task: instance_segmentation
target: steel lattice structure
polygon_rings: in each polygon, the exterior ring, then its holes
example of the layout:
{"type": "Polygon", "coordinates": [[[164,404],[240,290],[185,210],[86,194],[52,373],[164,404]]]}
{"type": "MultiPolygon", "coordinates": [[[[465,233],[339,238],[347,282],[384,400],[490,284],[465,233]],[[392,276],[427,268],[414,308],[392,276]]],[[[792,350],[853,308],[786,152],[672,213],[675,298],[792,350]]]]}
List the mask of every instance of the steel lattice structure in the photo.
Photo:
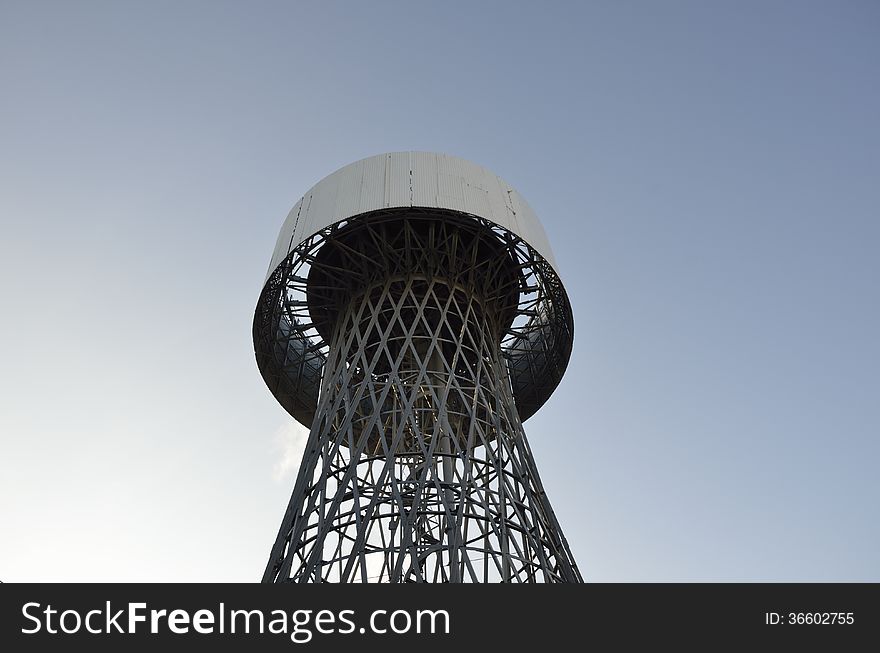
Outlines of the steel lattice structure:
{"type": "Polygon", "coordinates": [[[416,202],[415,173],[438,178],[451,167],[463,182],[484,182],[482,169],[446,156],[403,153],[378,157],[353,164],[322,181],[296,206],[282,232],[270,272],[255,314],[254,337],[258,365],[271,390],[288,411],[311,429],[298,477],[262,581],[267,582],[579,582],[583,581],[543,489],[522,425],[558,385],[570,354],[573,335],[572,313],[560,280],[547,258],[508,225],[444,200],[416,202]],[[384,185],[395,182],[394,157],[409,162],[410,203],[389,201],[386,190],[382,207],[369,210],[376,201],[363,191],[370,168],[384,164],[384,185]],[[330,184],[338,207],[347,170],[360,165],[359,207],[344,212],[318,208],[299,229],[303,209],[330,184]]]}

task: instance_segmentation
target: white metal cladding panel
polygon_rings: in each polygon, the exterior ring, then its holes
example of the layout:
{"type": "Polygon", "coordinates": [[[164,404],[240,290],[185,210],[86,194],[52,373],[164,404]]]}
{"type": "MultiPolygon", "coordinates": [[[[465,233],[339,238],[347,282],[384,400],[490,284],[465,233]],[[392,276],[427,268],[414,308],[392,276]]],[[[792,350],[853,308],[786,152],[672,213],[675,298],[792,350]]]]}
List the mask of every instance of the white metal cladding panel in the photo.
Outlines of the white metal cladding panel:
{"type": "Polygon", "coordinates": [[[364,160],[362,167],[363,171],[361,191],[358,198],[359,202],[358,214],[377,208],[385,206],[385,163],[386,157],[382,156],[364,160]]]}
{"type": "Polygon", "coordinates": [[[447,208],[468,212],[468,205],[466,201],[466,190],[469,178],[473,178],[473,172],[464,168],[470,163],[456,158],[439,154],[438,161],[439,175],[443,177],[445,187],[450,191],[450,196],[443,199],[450,202],[447,208]]]}
{"type": "MultiPolygon", "coordinates": [[[[521,229],[517,215],[517,211],[514,205],[514,190],[501,186],[500,189],[503,194],[503,200],[505,204],[505,208],[508,214],[508,219],[516,226],[518,234],[521,229]]],[[[500,185],[500,178],[499,183],[500,185]]]]}
{"type": "Polygon", "coordinates": [[[282,226],[273,254],[267,274],[267,279],[272,273],[280,261],[284,259],[296,243],[292,242],[295,236],[294,231],[303,202],[301,198],[289,213],[282,226]]]}
{"type": "Polygon", "coordinates": [[[514,231],[523,237],[523,239],[537,249],[558,273],[555,260],[543,225],[527,201],[516,190],[510,189],[512,191],[508,194],[510,207],[515,214],[514,231]],[[542,251],[541,247],[546,247],[547,254],[542,251]],[[544,244],[540,246],[536,243],[544,244]]]}
{"type": "Polygon", "coordinates": [[[487,191],[481,187],[472,183],[465,182],[464,189],[464,202],[466,207],[468,207],[468,212],[488,218],[494,222],[498,222],[492,211],[487,191]]]}
{"type": "Polygon", "coordinates": [[[389,165],[386,169],[387,179],[386,187],[388,191],[386,206],[393,207],[411,206],[412,191],[411,187],[412,179],[409,153],[402,153],[398,155],[392,155],[388,160],[389,165]]]}
{"type": "Polygon", "coordinates": [[[438,175],[438,203],[449,208],[458,208],[458,210],[463,210],[464,202],[463,188],[464,180],[458,176],[441,170],[438,175]]]}
{"type": "Polygon", "coordinates": [[[267,278],[294,247],[307,237],[328,226],[348,217],[387,207],[420,206],[430,208],[444,208],[479,215],[517,234],[533,247],[555,268],[555,262],[544,229],[532,210],[522,197],[504,181],[486,169],[463,159],[442,154],[418,152],[399,152],[375,156],[348,165],[325,178],[313,187],[293,209],[283,225],[274,251],[267,278]]]}
{"type": "Polygon", "coordinates": [[[339,181],[336,194],[333,213],[334,221],[360,213],[363,184],[362,183],[365,166],[350,166],[340,170],[339,181]]]}
{"type": "Polygon", "coordinates": [[[313,187],[306,205],[306,212],[300,222],[306,231],[297,235],[296,242],[301,241],[304,235],[318,231],[324,226],[325,221],[330,220],[330,225],[337,220],[335,208],[339,185],[347,171],[343,169],[336,173],[331,183],[324,184],[320,183],[313,187]]]}
{"type": "Polygon", "coordinates": [[[411,164],[413,191],[412,206],[435,207],[439,206],[438,201],[438,178],[439,174],[437,157],[434,153],[415,152],[411,154],[411,164]]]}

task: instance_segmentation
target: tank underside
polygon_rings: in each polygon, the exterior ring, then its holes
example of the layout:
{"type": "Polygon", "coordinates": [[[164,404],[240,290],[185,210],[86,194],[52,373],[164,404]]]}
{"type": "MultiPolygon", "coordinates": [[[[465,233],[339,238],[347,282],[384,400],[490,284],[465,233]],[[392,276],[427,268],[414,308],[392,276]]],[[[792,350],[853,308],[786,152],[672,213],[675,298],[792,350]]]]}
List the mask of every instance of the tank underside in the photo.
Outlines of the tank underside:
{"type": "Polygon", "coordinates": [[[512,285],[501,288],[508,303],[495,319],[503,321],[500,344],[520,419],[525,421],[545,403],[562,378],[570,356],[573,340],[573,323],[570,305],[560,279],[545,259],[514,233],[478,216],[443,209],[393,208],[356,216],[324,228],[298,244],[270,275],[263,289],[254,318],[253,333],[257,363],[265,382],[282,406],[303,425],[311,427],[317,406],[322,372],[329,353],[328,313],[339,310],[340,296],[366,286],[370,278],[394,274],[403,239],[410,238],[412,244],[424,247],[409,256],[425,271],[453,277],[467,271],[443,267],[462,265],[460,258],[450,261],[436,245],[444,236],[460,240],[451,255],[460,257],[467,240],[475,238],[494,255],[483,264],[490,270],[503,265],[505,278],[512,285]],[[351,247],[354,241],[367,244],[351,247]]]}

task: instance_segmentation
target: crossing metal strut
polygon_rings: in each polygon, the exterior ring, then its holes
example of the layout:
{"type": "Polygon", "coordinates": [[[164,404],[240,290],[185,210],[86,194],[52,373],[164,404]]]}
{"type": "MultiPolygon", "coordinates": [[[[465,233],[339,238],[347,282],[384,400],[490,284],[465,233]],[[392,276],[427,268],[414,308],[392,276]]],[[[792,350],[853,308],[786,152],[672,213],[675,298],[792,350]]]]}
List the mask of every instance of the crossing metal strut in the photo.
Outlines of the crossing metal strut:
{"type": "Polygon", "coordinates": [[[263,582],[583,582],[541,483],[522,423],[558,384],[571,349],[572,323],[569,303],[553,270],[523,240],[477,216],[410,208],[380,211],[323,229],[293,250],[267,283],[255,318],[254,333],[260,370],[291,413],[312,426],[295,486],[263,577],[263,582]]]}

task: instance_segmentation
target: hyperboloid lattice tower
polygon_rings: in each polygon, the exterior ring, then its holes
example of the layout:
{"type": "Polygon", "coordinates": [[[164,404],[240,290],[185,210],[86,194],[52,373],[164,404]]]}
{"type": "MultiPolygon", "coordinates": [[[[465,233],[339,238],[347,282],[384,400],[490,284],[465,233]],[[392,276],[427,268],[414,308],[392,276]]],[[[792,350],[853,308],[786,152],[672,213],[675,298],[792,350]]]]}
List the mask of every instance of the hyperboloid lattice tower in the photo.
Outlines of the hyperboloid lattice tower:
{"type": "Polygon", "coordinates": [[[447,155],[413,152],[380,155],[348,165],[317,183],[293,209],[282,227],[254,319],[253,333],[258,367],[274,396],[310,433],[291,498],[263,576],[263,582],[575,582],[583,581],[543,488],[522,425],[546,401],[559,382],[569,360],[573,337],[572,313],[545,234],[535,214],[514,189],[484,168],[447,155]]]}

